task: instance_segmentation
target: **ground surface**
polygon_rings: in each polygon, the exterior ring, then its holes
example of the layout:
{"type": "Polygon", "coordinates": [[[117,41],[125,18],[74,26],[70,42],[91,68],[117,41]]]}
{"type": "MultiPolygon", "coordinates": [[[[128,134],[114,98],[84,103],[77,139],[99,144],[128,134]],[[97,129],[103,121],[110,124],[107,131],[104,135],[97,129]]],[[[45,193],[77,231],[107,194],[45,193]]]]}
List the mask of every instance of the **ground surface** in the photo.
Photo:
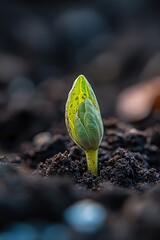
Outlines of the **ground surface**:
{"type": "Polygon", "coordinates": [[[40,228],[45,231],[46,227],[60,222],[67,230],[69,235],[69,239],[89,239],[92,235],[92,239],[159,239],[160,233],[160,170],[160,161],[159,157],[160,151],[160,129],[158,123],[142,131],[136,129],[115,119],[104,120],[105,132],[103,140],[99,150],[99,177],[93,176],[87,169],[86,160],[84,154],[70,139],[62,123],[58,132],[62,134],[51,134],[48,132],[41,133],[35,136],[32,141],[24,141],[20,144],[18,152],[13,154],[11,150],[7,157],[2,156],[0,160],[0,205],[1,217],[0,222],[1,230],[6,231],[11,231],[22,222],[29,223],[37,234],[40,234],[40,228]],[[85,199],[89,199],[97,203],[104,207],[107,213],[107,217],[101,228],[89,235],[84,232],[75,231],[74,227],[67,223],[64,217],[66,209],[79,201],[85,199]]]}

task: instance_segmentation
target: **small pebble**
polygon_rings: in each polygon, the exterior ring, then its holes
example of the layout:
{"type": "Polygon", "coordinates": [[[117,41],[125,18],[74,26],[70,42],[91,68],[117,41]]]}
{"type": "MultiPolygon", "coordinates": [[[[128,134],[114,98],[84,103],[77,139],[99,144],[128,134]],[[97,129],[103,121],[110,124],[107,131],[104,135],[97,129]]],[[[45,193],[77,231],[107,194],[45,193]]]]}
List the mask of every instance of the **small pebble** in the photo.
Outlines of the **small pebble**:
{"type": "Polygon", "coordinates": [[[64,218],[67,223],[77,231],[82,233],[86,233],[90,234],[95,232],[101,229],[103,226],[107,218],[107,213],[105,208],[100,204],[96,202],[89,200],[82,200],[84,201],[80,201],[74,204],[67,209],[66,210],[64,214],[64,218]]]}
{"type": "Polygon", "coordinates": [[[5,240],[37,240],[38,238],[38,234],[35,228],[32,226],[28,224],[21,223],[17,223],[19,224],[16,224],[11,228],[7,231],[2,233],[1,235],[0,233],[0,239],[5,240]]]}
{"type": "Polygon", "coordinates": [[[44,144],[49,142],[51,140],[52,136],[49,132],[42,132],[38,134],[34,137],[33,141],[34,145],[35,145],[39,146],[40,144],[40,146],[44,144]]]}
{"type": "Polygon", "coordinates": [[[8,92],[11,97],[15,97],[16,95],[20,93],[24,95],[28,95],[28,97],[32,96],[34,92],[35,88],[33,82],[29,79],[25,77],[21,76],[17,77],[15,77],[11,82],[8,87],[8,92]]]}
{"type": "Polygon", "coordinates": [[[42,240],[69,240],[71,239],[70,234],[68,227],[62,224],[55,224],[51,226],[48,227],[48,229],[47,227],[43,233],[42,238],[42,240]]]}

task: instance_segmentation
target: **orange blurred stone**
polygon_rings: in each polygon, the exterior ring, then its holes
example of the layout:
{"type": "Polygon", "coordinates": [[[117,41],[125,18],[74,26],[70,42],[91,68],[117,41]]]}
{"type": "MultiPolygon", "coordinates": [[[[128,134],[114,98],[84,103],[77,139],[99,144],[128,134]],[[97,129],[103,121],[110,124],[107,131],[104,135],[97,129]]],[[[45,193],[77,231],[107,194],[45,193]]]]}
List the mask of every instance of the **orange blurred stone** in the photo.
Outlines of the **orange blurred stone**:
{"type": "Polygon", "coordinates": [[[119,116],[120,117],[124,120],[132,122],[142,120],[149,116],[153,111],[155,111],[160,108],[160,77],[156,77],[151,79],[146,82],[142,82],[126,89],[122,91],[117,100],[117,112],[119,116]]]}

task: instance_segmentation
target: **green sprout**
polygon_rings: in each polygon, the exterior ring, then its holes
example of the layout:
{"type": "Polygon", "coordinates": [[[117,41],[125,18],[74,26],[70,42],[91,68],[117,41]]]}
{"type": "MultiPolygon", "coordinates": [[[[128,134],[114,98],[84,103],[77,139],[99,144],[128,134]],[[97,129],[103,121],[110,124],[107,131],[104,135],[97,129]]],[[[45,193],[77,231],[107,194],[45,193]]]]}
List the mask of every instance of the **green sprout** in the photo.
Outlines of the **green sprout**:
{"type": "Polygon", "coordinates": [[[98,103],[95,95],[91,86],[87,80],[83,75],[79,75],[73,84],[72,89],[70,90],[66,104],[65,115],[65,119],[68,132],[70,136],[77,145],[82,149],[83,149],[86,155],[88,168],[92,174],[98,175],[98,149],[102,139],[103,135],[103,125],[100,111],[98,103]]]}

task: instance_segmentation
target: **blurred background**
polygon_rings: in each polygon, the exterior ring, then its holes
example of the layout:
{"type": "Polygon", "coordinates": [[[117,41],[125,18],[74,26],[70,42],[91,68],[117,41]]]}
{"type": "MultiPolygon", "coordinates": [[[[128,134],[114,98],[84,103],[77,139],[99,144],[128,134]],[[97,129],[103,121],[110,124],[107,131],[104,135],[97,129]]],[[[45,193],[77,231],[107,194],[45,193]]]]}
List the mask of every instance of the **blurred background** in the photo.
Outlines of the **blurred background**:
{"type": "Polygon", "coordinates": [[[0,144],[3,149],[10,149],[18,145],[20,141],[32,139],[34,135],[42,131],[48,131],[54,133],[64,119],[64,107],[68,92],[75,78],[80,74],[84,74],[90,82],[94,89],[104,118],[117,117],[127,122],[137,124],[141,128],[159,121],[160,93],[160,2],[156,0],[127,0],[71,1],[57,1],[41,0],[37,1],[23,0],[0,0],[0,144]]]}

